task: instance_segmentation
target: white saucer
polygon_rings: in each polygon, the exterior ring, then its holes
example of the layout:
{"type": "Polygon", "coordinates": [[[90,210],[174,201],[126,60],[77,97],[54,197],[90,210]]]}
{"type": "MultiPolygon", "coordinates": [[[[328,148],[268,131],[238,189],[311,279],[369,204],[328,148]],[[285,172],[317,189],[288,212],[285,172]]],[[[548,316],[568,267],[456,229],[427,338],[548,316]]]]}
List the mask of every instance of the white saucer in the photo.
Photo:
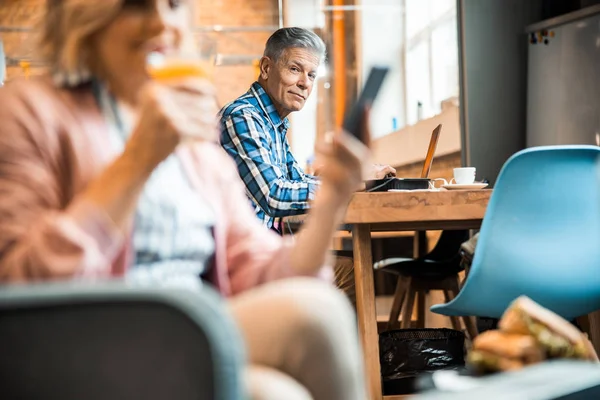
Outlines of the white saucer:
{"type": "Polygon", "coordinates": [[[442,185],[442,187],[448,190],[471,190],[482,189],[488,186],[488,183],[474,183],[472,184],[452,184],[442,185]]]}

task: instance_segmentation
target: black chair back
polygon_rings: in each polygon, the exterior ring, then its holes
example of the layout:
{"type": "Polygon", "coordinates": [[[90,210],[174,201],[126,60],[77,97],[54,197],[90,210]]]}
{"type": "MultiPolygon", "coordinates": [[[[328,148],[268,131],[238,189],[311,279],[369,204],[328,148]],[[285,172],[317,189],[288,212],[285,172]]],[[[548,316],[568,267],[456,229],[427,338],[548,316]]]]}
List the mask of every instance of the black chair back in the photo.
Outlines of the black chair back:
{"type": "Polygon", "coordinates": [[[469,239],[469,230],[443,230],[434,249],[423,258],[436,261],[448,261],[457,257],[459,257],[460,248],[462,244],[469,239]]]}

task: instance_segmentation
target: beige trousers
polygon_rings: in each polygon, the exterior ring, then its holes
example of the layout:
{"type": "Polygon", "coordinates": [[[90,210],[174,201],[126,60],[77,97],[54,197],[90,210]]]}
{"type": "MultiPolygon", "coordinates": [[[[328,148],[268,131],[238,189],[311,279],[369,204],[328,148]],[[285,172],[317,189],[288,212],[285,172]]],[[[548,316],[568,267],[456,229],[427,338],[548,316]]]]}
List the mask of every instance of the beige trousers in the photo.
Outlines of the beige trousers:
{"type": "Polygon", "coordinates": [[[252,400],[367,400],[362,357],[359,345],[354,312],[344,295],[330,284],[311,278],[293,278],[267,284],[235,297],[230,302],[230,307],[245,339],[250,365],[246,373],[247,386],[252,400]]]}

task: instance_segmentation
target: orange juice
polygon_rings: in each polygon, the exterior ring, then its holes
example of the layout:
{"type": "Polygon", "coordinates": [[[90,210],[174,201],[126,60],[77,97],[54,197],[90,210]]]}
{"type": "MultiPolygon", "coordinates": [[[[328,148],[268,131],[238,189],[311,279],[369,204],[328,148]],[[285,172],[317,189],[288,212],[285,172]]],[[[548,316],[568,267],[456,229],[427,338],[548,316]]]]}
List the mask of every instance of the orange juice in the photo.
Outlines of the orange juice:
{"type": "Polygon", "coordinates": [[[212,77],[212,69],[208,62],[204,62],[200,60],[186,59],[176,59],[174,60],[167,60],[161,65],[148,65],[147,69],[149,74],[153,79],[161,81],[180,78],[193,77],[211,79],[212,77]]]}

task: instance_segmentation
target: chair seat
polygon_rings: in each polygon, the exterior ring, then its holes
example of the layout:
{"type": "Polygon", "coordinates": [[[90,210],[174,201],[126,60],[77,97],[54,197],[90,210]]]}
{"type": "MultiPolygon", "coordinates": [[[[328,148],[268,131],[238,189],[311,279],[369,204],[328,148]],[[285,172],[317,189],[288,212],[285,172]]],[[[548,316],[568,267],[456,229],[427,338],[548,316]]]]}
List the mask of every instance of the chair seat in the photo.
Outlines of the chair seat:
{"type": "Polygon", "coordinates": [[[415,261],[415,259],[411,258],[402,258],[396,257],[398,258],[389,258],[381,260],[375,263],[374,264],[374,269],[377,270],[383,269],[391,265],[400,263],[405,262],[415,261]]]}
{"type": "Polygon", "coordinates": [[[456,258],[448,261],[438,261],[426,259],[398,259],[403,261],[392,263],[386,263],[386,266],[378,268],[380,270],[402,276],[411,277],[427,280],[442,280],[452,276],[464,270],[464,268],[460,262],[460,258],[456,258]]]}

